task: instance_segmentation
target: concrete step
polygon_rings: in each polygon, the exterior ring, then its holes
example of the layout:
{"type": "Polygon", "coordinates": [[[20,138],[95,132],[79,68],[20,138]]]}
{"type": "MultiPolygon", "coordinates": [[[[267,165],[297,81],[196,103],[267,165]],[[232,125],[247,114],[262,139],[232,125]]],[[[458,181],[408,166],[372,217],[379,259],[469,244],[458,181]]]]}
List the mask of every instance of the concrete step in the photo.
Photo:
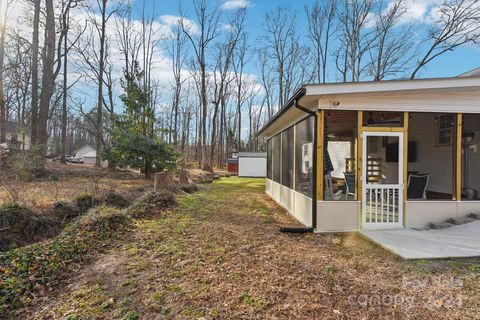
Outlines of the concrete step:
{"type": "Polygon", "coordinates": [[[448,220],[447,221],[447,222],[455,225],[459,225],[469,223],[474,221],[477,220],[471,217],[460,217],[458,218],[452,218],[448,220]]]}
{"type": "Polygon", "coordinates": [[[455,225],[453,224],[448,222],[444,222],[442,223],[430,223],[429,227],[431,228],[429,229],[442,229],[449,228],[455,225]]]}
{"type": "Polygon", "coordinates": [[[471,218],[472,218],[476,220],[480,220],[480,213],[471,213],[467,216],[471,218]]]}

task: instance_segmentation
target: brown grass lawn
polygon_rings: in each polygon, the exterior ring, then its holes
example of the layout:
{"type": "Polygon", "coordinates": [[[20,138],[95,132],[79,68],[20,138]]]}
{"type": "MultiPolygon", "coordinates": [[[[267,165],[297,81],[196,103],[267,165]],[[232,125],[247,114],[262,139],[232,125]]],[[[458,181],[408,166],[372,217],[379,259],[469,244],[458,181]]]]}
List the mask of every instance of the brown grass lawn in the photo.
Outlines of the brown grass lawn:
{"type": "Polygon", "coordinates": [[[30,182],[24,182],[16,179],[14,175],[5,173],[0,173],[0,204],[11,202],[17,202],[40,211],[50,208],[54,202],[70,202],[77,196],[82,193],[87,193],[98,196],[109,191],[114,191],[121,194],[127,198],[133,199],[137,197],[146,190],[152,189],[153,183],[144,180],[142,175],[128,171],[119,171],[113,172],[107,169],[93,167],[88,165],[74,164],[65,164],[46,162],[46,173],[44,178],[30,182]]]}
{"type": "MultiPolygon", "coordinates": [[[[202,187],[196,194],[178,196],[178,207],[156,218],[136,221],[134,230],[112,249],[65,276],[61,284],[49,292],[39,292],[31,305],[18,313],[18,319],[387,319],[467,319],[480,318],[480,268],[478,260],[402,261],[385,251],[354,235],[295,235],[279,233],[279,226],[295,224],[290,217],[264,194],[264,182],[260,179],[245,179],[229,177],[202,187]]],[[[131,184],[137,187],[138,179],[131,182],[115,180],[118,189],[131,184]]],[[[43,187],[35,187],[30,193],[42,192],[43,187]]]]}

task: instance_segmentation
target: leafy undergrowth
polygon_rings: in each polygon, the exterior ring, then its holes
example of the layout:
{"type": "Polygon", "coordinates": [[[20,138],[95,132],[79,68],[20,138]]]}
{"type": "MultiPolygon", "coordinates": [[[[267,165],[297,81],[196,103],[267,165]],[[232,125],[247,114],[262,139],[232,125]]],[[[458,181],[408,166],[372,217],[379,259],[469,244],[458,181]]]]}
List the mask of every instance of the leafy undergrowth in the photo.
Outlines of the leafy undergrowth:
{"type": "MultiPolygon", "coordinates": [[[[97,254],[106,251],[120,241],[127,238],[134,225],[132,218],[135,216],[129,208],[123,209],[101,205],[90,209],[86,214],[79,217],[66,227],[61,234],[47,241],[0,253],[0,314],[4,314],[18,307],[31,304],[37,296],[51,289],[58,284],[65,272],[80,262],[85,261],[97,254]]],[[[165,195],[154,192],[134,203],[138,206],[142,205],[143,201],[150,201],[154,199],[169,199],[170,205],[175,204],[175,199],[170,199],[171,194],[165,195]]],[[[144,205],[152,210],[155,205],[163,202],[158,200],[144,205]]],[[[82,195],[82,201],[92,199],[82,195]]]]}
{"type": "Polygon", "coordinates": [[[127,238],[99,254],[78,272],[63,280],[57,288],[38,297],[37,301],[16,315],[18,319],[317,319],[463,319],[478,318],[480,287],[478,261],[471,259],[469,267],[462,261],[411,262],[400,261],[380,248],[354,235],[281,234],[278,227],[295,223],[287,214],[264,195],[264,185],[261,179],[227,178],[202,187],[199,192],[177,197],[178,205],[149,218],[132,219],[134,224],[127,238]]]}
{"type": "Polygon", "coordinates": [[[124,208],[129,206],[130,202],[119,194],[113,192],[109,192],[97,198],[87,193],[82,193],[77,196],[72,203],[56,202],[51,208],[40,214],[31,209],[16,203],[8,203],[0,206],[0,226],[1,230],[0,237],[0,251],[4,251],[47,239],[57,235],[62,231],[63,227],[74,219],[82,215],[92,208],[99,205],[105,205],[117,208],[124,208]]]}

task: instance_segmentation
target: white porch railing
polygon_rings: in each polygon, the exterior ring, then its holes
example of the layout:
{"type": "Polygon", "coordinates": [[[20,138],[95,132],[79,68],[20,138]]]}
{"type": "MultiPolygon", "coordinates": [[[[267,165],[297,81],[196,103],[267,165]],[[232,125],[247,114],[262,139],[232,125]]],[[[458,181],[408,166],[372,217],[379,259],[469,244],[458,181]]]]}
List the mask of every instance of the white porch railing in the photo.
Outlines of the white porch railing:
{"type": "Polygon", "coordinates": [[[395,184],[367,184],[364,186],[363,211],[363,227],[368,228],[385,228],[402,226],[403,206],[401,185],[395,184]]]}

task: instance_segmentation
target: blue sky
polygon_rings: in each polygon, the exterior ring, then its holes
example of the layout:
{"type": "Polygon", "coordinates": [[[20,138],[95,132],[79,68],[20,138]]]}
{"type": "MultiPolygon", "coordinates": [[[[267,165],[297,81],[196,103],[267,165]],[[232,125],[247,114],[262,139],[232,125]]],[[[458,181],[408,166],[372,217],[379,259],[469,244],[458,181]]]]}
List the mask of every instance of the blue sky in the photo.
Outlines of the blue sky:
{"type": "MultiPolygon", "coordinates": [[[[253,45],[262,33],[262,26],[264,19],[265,13],[273,9],[277,6],[290,6],[297,16],[297,29],[303,40],[307,41],[306,34],[307,26],[305,12],[304,8],[311,5],[314,1],[298,0],[294,2],[286,0],[278,0],[274,1],[262,0],[208,0],[209,5],[214,6],[221,7],[227,2],[240,5],[247,5],[247,26],[250,40],[253,45]]],[[[445,77],[454,76],[478,67],[480,67],[480,47],[467,46],[456,49],[454,52],[449,52],[445,54],[433,61],[424,69],[419,73],[419,77],[445,77]]],[[[438,0],[407,0],[407,4],[409,8],[406,19],[415,20],[421,26],[426,28],[426,24],[420,19],[427,19],[428,14],[442,1],[438,0]]],[[[160,15],[178,15],[178,1],[145,0],[147,5],[154,6],[160,15]]],[[[182,0],[182,6],[190,19],[193,15],[192,0],[182,0]]],[[[254,72],[255,66],[250,66],[249,70],[254,72]]],[[[228,14],[229,10],[224,10],[223,13],[228,14]]],[[[144,0],[136,0],[138,4],[144,0]]]]}

